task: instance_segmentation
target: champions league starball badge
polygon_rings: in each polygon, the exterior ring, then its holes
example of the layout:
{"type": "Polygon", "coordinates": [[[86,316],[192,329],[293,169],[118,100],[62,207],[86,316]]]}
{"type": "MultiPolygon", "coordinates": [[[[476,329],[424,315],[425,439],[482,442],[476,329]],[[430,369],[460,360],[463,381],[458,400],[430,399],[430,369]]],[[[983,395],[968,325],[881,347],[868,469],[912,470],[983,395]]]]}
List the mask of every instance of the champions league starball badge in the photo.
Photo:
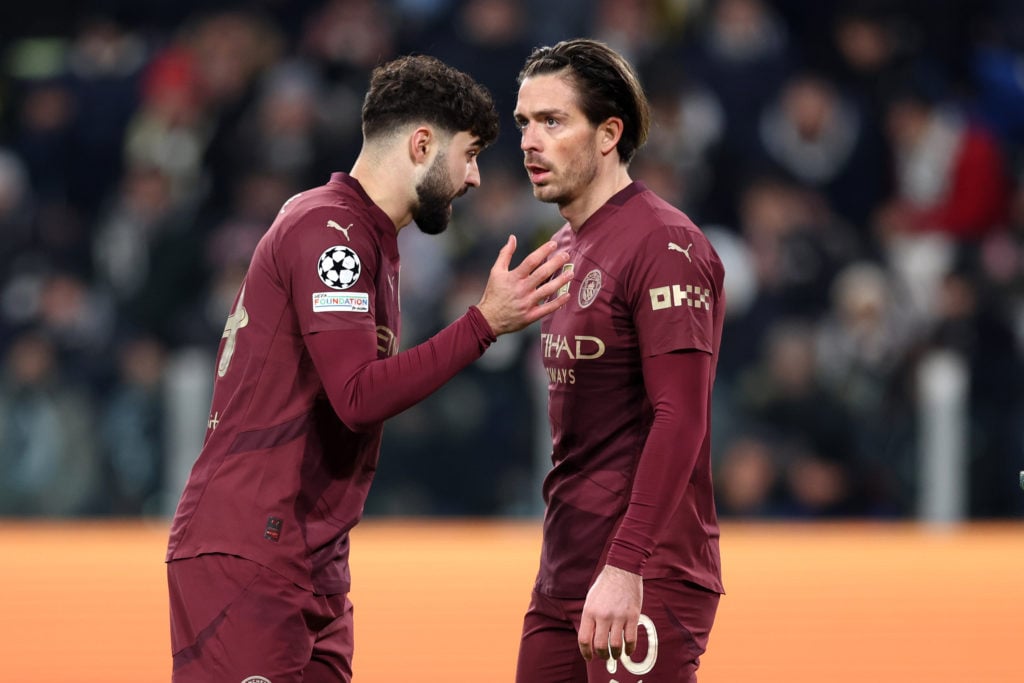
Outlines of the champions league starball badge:
{"type": "Polygon", "coordinates": [[[318,260],[317,267],[318,275],[323,283],[334,289],[341,290],[347,289],[354,285],[358,279],[361,271],[361,263],[356,253],[348,247],[339,245],[329,248],[322,253],[318,260]]]}

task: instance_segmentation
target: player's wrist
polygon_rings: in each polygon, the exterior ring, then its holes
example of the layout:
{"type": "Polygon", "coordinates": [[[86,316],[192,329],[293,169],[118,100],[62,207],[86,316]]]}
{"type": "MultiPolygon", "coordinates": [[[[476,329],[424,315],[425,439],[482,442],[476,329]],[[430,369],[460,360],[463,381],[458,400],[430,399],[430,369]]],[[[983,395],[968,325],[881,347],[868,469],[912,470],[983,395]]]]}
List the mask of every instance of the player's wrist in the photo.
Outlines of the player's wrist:
{"type": "Polygon", "coordinates": [[[481,342],[485,347],[497,340],[497,335],[484,314],[477,305],[471,305],[466,314],[477,335],[481,342]]]}
{"type": "Polygon", "coordinates": [[[642,576],[643,570],[648,558],[648,554],[639,549],[622,543],[616,540],[612,542],[606,560],[606,564],[615,568],[642,576]]]}

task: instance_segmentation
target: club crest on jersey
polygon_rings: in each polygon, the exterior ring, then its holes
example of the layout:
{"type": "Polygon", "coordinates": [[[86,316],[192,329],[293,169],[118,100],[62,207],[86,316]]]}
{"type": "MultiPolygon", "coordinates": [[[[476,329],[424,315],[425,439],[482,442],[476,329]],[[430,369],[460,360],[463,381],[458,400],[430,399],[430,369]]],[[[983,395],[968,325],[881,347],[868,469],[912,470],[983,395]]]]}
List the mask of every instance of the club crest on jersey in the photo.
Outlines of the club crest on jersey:
{"type": "Polygon", "coordinates": [[[348,247],[339,245],[328,248],[320,256],[317,263],[317,273],[322,282],[333,289],[344,290],[353,286],[357,281],[361,272],[361,262],[355,251],[348,247]]]}
{"type": "Polygon", "coordinates": [[[248,677],[241,681],[241,683],[272,683],[269,679],[263,676],[256,675],[248,677]]]}
{"type": "Polygon", "coordinates": [[[590,306],[598,296],[602,286],[602,274],[600,270],[595,269],[588,272],[582,281],[578,295],[578,304],[580,308],[585,308],[590,306]]]}

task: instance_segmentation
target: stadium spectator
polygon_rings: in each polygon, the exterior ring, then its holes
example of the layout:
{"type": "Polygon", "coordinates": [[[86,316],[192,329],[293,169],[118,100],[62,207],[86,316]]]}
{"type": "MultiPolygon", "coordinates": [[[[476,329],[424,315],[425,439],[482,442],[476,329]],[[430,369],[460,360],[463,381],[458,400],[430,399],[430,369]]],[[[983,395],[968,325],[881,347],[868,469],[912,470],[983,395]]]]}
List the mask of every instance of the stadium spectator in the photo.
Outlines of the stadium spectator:
{"type": "Polygon", "coordinates": [[[1024,380],[1024,368],[1019,345],[1011,327],[993,306],[994,299],[982,296],[984,291],[976,274],[977,263],[971,258],[964,258],[941,280],[937,302],[937,315],[927,340],[929,347],[950,350],[962,357],[968,368],[968,438],[972,445],[969,466],[969,515],[975,518],[993,518],[1017,515],[1024,511],[1019,489],[1006,473],[1019,470],[1024,420],[1024,403],[1018,390],[1024,380]]]}
{"type": "Polygon", "coordinates": [[[753,275],[751,288],[753,300],[725,320],[719,374],[727,384],[757,363],[768,332],[779,321],[791,318],[813,319],[824,314],[829,307],[829,288],[837,271],[862,253],[863,248],[851,226],[837,219],[817,193],[780,178],[768,176],[758,178],[742,190],[739,208],[740,224],[736,231],[742,239],[742,258],[745,266],[753,275]]]}
{"type": "Polygon", "coordinates": [[[896,186],[894,195],[877,208],[873,228],[886,262],[909,292],[916,313],[926,319],[935,315],[940,281],[948,274],[963,251],[974,248],[987,235],[1005,229],[1008,222],[1012,187],[1003,152],[990,132],[960,107],[942,98],[938,86],[924,81],[913,81],[891,97],[885,111],[887,131],[894,157],[896,186]]]}
{"type": "Polygon", "coordinates": [[[197,276],[202,243],[196,230],[198,209],[195,195],[177,195],[173,176],[160,166],[132,164],[123,174],[119,191],[112,196],[113,203],[103,209],[97,221],[92,251],[94,282],[111,296],[117,308],[118,322],[129,336],[135,333],[154,334],[167,341],[176,340],[183,308],[197,292],[202,279],[197,276]]]}
{"type": "Polygon", "coordinates": [[[32,243],[32,209],[33,199],[26,168],[19,156],[7,149],[0,147],[0,236],[6,247],[0,255],[0,273],[9,273],[17,261],[24,256],[32,243]]]}
{"type": "Polygon", "coordinates": [[[762,518],[774,518],[781,514],[778,509],[779,484],[782,474],[778,459],[768,439],[751,434],[734,434],[730,434],[720,456],[716,460],[715,480],[716,502],[720,514],[724,517],[762,518]]]}
{"type": "Polygon", "coordinates": [[[846,266],[837,275],[831,289],[831,309],[815,323],[817,377],[830,396],[835,396],[858,426],[852,435],[863,479],[864,514],[911,514],[913,507],[912,480],[915,475],[913,440],[915,418],[909,383],[924,332],[920,321],[915,319],[905,292],[884,268],[875,262],[859,261],[846,266]]]}
{"type": "Polygon", "coordinates": [[[108,493],[99,489],[99,467],[94,429],[95,421],[87,393],[82,385],[63,375],[56,350],[44,334],[30,330],[21,334],[11,343],[4,357],[3,374],[0,378],[0,514],[23,516],[63,516],[96,514],[99,510],[99,497],[108,493]]]}
{"type": "Polygon", "coordinates": [[[792,181],[821,194],[840,217],[854,226],[866,226],[873,207],[888,194],[889,189],[885,181],[888,162],[887,151],[881,130],[874,128],[857,103],[843,94],[836,85],[819,75],[804,72],[787,80],[776,99],[762,111],[759,121],[759,141],[766,167],[783,174],[792,181]]]}
{"type": "Polygon", "coordinates": [[[721,146],[715,149],[713,186],[709,188],[702,215],[704,220],[724,224],[735,224],[739,190],[750,180],[749,153],[757,147],[757,113],[772,101],[795,66],[792,37],[770,5],[762,0],[719,0],[710,4],[703,24],[695,34],[692,42],[684,43],[675,59],[685,67],[691,81],[707,88],[715,95],[724,113],[725,128],[721,146]]]}
{"type": "Polygon", "coordinates": [[[788,320],[773,324],[768,333],[760,362],[740,378],[734,398],[745,426],[740,433],[757,433],[765,440],[775,462],[782,491],[775,508],[779,515],[814,518],[863,514],[857,507],[861,501],[859,488],[861,475],[852,416],[843,404],[827,390],[817,372],[814,334],[811,326],[804,321],[788,320]]]}
{"type": "Polygon", "coordinates": [[[117,348],[118,372],[116,382],[103,401],[98,418],[99,449],[104,467],[104,481],[103,512],[119,516],[157,515],[163,502],[165,458],[164,410],[162,393],[166,349],[153,337],[137,337],[124,342],[117,348]]]}
{"type": "Polygon", "coordinates": [[[1011,184],[1003,154],[991,132],[950,103],[941,102],[923,86],[912,85],[890,97],[886,109],[886,127],[895,158],[896,178],[895,194],[881,212],[879,226],[884,239],[890,234],[933,232],[961,241],[976,241],[991,231],[1005,226],[1008,216],[1011,184]]]}

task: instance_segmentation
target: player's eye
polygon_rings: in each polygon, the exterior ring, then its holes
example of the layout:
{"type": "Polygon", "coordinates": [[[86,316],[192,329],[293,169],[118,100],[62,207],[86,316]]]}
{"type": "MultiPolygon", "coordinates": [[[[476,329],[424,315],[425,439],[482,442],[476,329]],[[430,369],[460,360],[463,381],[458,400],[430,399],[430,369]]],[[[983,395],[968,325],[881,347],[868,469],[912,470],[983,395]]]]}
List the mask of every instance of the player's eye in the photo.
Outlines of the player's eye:
{"type": "Polygon", "coordinates": [[[551,128],[556,126],[560,123],[556,118],[552,117],[547,117],[545,120],[546,127],[551,128]]]}

